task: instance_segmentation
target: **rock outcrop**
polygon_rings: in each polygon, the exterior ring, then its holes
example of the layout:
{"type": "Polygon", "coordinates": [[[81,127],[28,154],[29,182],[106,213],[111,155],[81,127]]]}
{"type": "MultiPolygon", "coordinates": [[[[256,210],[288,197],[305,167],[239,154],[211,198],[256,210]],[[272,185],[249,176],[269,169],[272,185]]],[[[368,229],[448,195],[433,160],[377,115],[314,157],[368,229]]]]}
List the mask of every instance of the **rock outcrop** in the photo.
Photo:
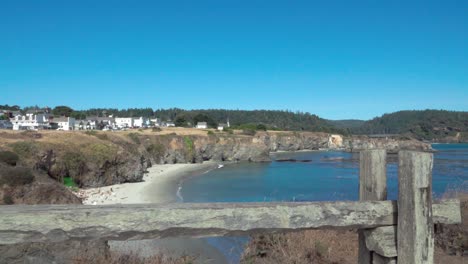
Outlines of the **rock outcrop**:
{"type": "Polygon", "coordinates": [[[414,140],[380,139],[353,136],[344,138],[340,135],[332,135],[325,133],[301,132],[258,132],[253,136],[238,134],[219,133],[203,135],[197,134],[192,135],[156,134],[135,132],[129,133],[69,133],[65,139],[55,139],[53,133],[47,133],[37,138],[31,138],[26,141],[22,138],[18,142],[10,143],[11,150],[18,152],[24,162],[39,171],[43,171],[60,183],[64,177],[69,176],[81,187],[96,187],[121,183],[141,181],[147,168],[154,164],[197,163],[209,160],[237,162],[239,161],[264,162],[270,161],[270,152],[307,150],[334,149],[355,152],[363,149],[374,148],[384,148],[391,152],[396,152],[400,149],[431,150],[430,145],[414,140]]]}

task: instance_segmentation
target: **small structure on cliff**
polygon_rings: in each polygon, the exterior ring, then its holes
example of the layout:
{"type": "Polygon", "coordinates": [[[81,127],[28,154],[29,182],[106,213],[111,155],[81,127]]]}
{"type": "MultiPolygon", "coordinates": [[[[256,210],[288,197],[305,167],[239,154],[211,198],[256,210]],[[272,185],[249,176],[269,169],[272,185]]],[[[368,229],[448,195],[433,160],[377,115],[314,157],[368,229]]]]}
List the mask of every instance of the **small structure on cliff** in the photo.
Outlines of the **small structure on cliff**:
{"type": "Polygon", "coordinates": [[[198,122],[196,126],[197,129],[207,129],[208,127],[208,126],[207,122],[198,122]]]}

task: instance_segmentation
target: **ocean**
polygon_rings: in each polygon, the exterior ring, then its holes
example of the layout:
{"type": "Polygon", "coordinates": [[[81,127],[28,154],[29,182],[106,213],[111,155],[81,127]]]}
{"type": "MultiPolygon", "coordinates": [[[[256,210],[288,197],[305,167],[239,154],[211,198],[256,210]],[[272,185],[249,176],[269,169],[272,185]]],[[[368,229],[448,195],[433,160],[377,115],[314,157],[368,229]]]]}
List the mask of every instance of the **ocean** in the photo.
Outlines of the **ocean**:
{"type": "MultiPolygon", "coordinates": [[[[229,164],[223,167],[193,177],[187,178],[182,182],[178,192],[178,196],[181,202],[256,202],[287,201],[321,201],[358,200],[359,164],[357,153],[352,153],[333,151],[314,151],[312,152],[299,152],[277,153],[272,154],[273,161],[269,163],[247,163],[229,164]]],[[[468,191],[468,144],[434,144],[433,148],[437,151],[434,155],[433,180],[433,198],[439,198],[448,193],[461,190],[468,191]]],[[[243,248],[248,241],[248,237],[231,237],[229,238],[205,238],[206,242],[216,248],[226,256],[227,262],[235,264],[239,261],[243,248]]],[[[398,171],[397,156],[389,155],[387,170],[388,199],[395,200],[398,195],[398,171]]]]}
{"type": "MultiPolygon", "coordinates": [[[[247,163],[229,164],[223,167],[183,180],[178,195],[179,199],[184,202],[237,202],[302,201],[321,201],[358,200],[359,168],[358,153],[352,153],[332,151],[316,151],[312,152],[299,152],[277,153],[272,154],[272,163],[247,163]]],[[[436,199],[449,191],[468,187],[468,144],[434,144],[433,148],[438,151],[434,154],[433,183],[433,195],[436,199]]],[[[387,167],[388,199],[397,200],[398,192],[398,167],[396,156],[389,155],[389,160],[387,167]]]]}

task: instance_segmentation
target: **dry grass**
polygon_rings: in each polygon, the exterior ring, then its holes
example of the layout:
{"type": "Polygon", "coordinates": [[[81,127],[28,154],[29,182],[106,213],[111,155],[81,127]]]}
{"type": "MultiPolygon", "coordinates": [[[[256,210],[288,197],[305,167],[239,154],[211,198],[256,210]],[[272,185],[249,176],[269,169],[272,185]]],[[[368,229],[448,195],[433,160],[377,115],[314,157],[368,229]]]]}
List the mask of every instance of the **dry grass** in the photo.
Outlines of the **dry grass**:
{"type": "Polygon", "coordinates": [[[336,230],[309,230],[293,233],[254,236],[243,254],[242,263],[294,263],[298,264],[303,263],[338,263],[349,264],[357,262],[357,233],[352,231],[336,230]]]}
{"type": "MultiPolygon", "coordinates": [[[[294,233],[254,236],[243,254],[242,263],[257,263],[261,264],[265,263],[321,263],[325,264],[334,263],[357,263],[357,255],[358,247],[357,232],[353,231],[329,230],[310,230],[294,233]]],[[[456,191],[450,190],[444,196],[444,198],[457,198],[461,200],[462,223],[457,225],[448,225],[436,226],[436,238],[435,263],[457,264],[468,263],[468,256],[466,255],[468,250],[468,191],[460,189],[456,191]]]]}
{"type": "Polygon", "coordinates": [[[125,255],[127,254],[112,254],[109,256],[103,256],[101,255],[97,257],[93,255],[94,256],[89,257],[85,256],[78,256],[73,258],[71,262],[73,264],[189,264],[194,263],[194,258],[192,257],[185,256],[177,258],[168,257],[161,254],[146,258],[142,258],[135,254],[125,255]]]}

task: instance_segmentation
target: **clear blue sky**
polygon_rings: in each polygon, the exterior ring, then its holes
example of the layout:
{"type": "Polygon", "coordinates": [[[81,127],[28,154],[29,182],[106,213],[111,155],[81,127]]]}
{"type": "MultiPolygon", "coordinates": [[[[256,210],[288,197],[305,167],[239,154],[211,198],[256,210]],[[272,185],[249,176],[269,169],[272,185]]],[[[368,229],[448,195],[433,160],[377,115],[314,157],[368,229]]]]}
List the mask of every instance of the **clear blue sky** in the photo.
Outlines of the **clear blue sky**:
{"type": "Polygon", "coordinates": [[[1,0],[0,5],[0,104],[36,105],[45,106],[68,105],[76,109],[96,107],[143,107],[162,108],[177,107],[189,109],[210,108],[249,109],[283,109],[307,111],[329,119],[361,118],[366,119],[388,112],[406,109],[427,109],[468,110],[468,1],[376,1],[227,1],[135,1],[93,1],[1,0]]]}

